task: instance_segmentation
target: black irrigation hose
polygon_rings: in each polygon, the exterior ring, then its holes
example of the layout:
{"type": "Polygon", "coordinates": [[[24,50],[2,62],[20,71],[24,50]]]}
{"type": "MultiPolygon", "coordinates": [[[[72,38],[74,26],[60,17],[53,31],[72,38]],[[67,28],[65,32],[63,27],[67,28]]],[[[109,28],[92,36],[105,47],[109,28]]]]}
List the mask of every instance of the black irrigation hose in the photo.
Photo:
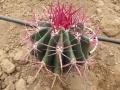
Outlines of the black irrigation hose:
{"type": "MultiPolygon", "coordinates": [[[[13,18],[6,16],[0,15],[0,19],[12,22],[18,23],[24,25],[33,27],[37,27],[37,26],[33,24],[26,21],[21,20],[19,19],[13,18]]],[[[120,44],[120,40],[118,39],[109,38],[101,36],[98,36],[98,40],[103,41],[115,43],[120,44]]]]}
{"type": "Polygon", "coordinates": [[[24,25],[34,27],[38,27],[33,24],[26,21],[25,21],[18,19],[6,16],[0,15],[0,19],[1,19],[12,22],[18,23],[24,25]]]}
{"type": "Polygon", "coordinates": [[[115,43],[120,44],[120,40],[118,39],[109,38],[101,36],[98,36],[98,40],[103,41],[105,41],[115,43]]]}

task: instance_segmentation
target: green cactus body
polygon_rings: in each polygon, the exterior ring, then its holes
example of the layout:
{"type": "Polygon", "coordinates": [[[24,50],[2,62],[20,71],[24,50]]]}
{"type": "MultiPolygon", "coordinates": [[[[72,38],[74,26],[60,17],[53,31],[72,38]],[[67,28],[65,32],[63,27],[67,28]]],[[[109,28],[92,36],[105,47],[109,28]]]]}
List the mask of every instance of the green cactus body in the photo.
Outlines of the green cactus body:
{"type": "Polygon", "coordinates": [[[42,27],[39,31],[31,35],[31,40],[32,38],[35,42],[39,40],[41,39],[39,38],[42,38],[48,31],[49,30],[45,27],[42,27]]]}
{"type": "Polygon", "coordinates": [[[57,54],[55,55],[54,64],[54,73],[56,74],[60,74],[61,73],[60,64],[59,56],[57,54]]]}
{"type": "MultiPolygon", "coordinates": [[[[80,42],[76,39],[74,35],[70,34],[71,45],[72,44],[79,43],[77,45],[72,47],[73,49],[74,51],[75,49],[74,53],[76,58],[79,58],[81,60],[86,60],[86,59],[81,46],[81,42],[80,42]]],[[[86,47],[85,46],[85,48],[86,48],[86,47]]],[[[87,50],[87,52],[88,52],[88,51],[87,50]]]]}
{"type": "Polygon", "coordinates": [[[50,45],[46,48],[46,52],[43,58],[42,58],[42,61],[44,61],[46,65],[48,65],[48,66],[53,66],[54,60],[55,59],[55,55],[51,55],[55,53],[55,51],[51,51],[55,49],[50,47],[49,46],[53,46],[53,47],[56,46],[56,44],[55,41],[58,41],[59,38],[59,36],[54,36],[50,38],[48,45],[50,45]],[[55,39],[53,40],[53,38],[55,39]],[[55,41],[54,41],[55,40],[55,41]]]}
{"type": "Polygon", "coordinates": [[[89,52],[88,54],[90,44],[89,37],[90,36],[82,36],[81,39],[80,43],[81,41],[81,45],[83,53],[84,54],[86,59],[88,59],[89,52]]]}
{"type": "MultiPolygon", "coordinates": [[[[76,37],[76,36],[71,33],[72,29],[65,30],[63,29],[59,30],[56,34],[52,35],[52,31],[54,31],[51,29],[53,27],[49,27],[51,28],[49,29],[47,27],[43,27],[37,32],[32,34],[31,37],[36,44],[37,42],[37,48],[39,51],[38,50],[36,55],[35,55],[39,60],[44,62],[48,69],[54,73],[59,74],[61,73],[61,70],[62,66],[63,66],[72,62],[73,59],[76,59],[78,61],[83,61],[87,60],[88,56],[89,48],[90,45],[88,36],[81,36],[80,42],[76,37]],[[40,51],[42,52],[39,52],[40,51]]],[[[70,69],[66,67],[62,69],[64,70],[62,71],[66,71],[63,69],[68,69],[66,70],[70,69]]],[[[34,49],[31,53],[33,56],[35,51],[34,52],[34,49]]],[[[46,24],[45,20],[44,23],[42,22],[45,26],[46,24]]],[[[78,33],[80,33],[79,31],[78,33]]]]}

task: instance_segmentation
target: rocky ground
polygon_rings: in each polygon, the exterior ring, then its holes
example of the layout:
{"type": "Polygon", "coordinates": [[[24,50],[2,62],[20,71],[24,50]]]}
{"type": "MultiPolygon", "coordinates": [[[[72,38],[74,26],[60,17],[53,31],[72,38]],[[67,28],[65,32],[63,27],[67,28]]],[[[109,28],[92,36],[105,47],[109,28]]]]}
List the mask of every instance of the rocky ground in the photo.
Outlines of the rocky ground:
{"type": "MultiPolygon", "coordinates": [[[[0,20],[0,90],[50,90],[51,82],[52,82],[52,78],[45,76],[44,77],[41,73],[33,83],[34,76],[36,72],[36,69],[32,68],[30,63],[26,62],[26,61],[19,64],[18,62],[21,58],[27,51],[27,46],[26,46],[21,42],[20,41],[21,30],[24,29],[24,26],[6,21],[0,20]]],[[[94,60],[98,62],[95,66],[91,66],[88,73],[87,71],[85,77],[85,81],[86,82],[82,83],[78,76],[71,76],[66,82],[67,85],[63,85],[58,81],[57,80],[55,84],[53,90],[120,90],[120,45],[107,42],[100,42],[100,44],[96,52],[93,53],[94,59],[94,60]]],[[[73,3],[76,7],[80,7],[83,4],[85,4],[85,8],[88,9],[88,14],[86,15],[90,16],[95,15],[92,19],[92,21],[91,28],[94,29],[99,26],[101,30],[100,35],[112,38],[120,39],[120,0],[74,0],[73,3]]],[[[30,20],[32,17],[33,11],[38,11],[42,12],[43,10],[41,6],[43,5],[41,4],[49,5],[49,0],[0,0],[0,14],[25,20],[30,20]]],[[[67,4],[69,0],[64,0],[67,4]]]]}

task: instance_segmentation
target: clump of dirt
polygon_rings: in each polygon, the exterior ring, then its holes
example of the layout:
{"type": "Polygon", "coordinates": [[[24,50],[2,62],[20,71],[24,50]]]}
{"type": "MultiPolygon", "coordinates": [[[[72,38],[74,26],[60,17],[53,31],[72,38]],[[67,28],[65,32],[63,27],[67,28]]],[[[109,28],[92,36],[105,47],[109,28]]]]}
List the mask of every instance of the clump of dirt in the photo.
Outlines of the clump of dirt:
{"type": "MultiPolygon", "coordinates": [[[[33,82],[34,76],[35,75],[37,70],[34,68],[32,68],[30,63],[26,62],[19,64],[18,62],[21,58],[27,51],[27,46],[25,46],[21,41],[20,43],[20,38],[21,30],[24,29],[24,26],[6,21],[0,20],[0,90],[50,90],[50,87],[53,79],[48,77],[49,76],[42,76],[42,74],[39,75],[35,81],[36,82],[33,82]]],[[[85,81],[86,82],[82,83],[79,77],[74,75],[70,75],[70,76],[66,82],[67,85],[63,85],[58,81],[57,80],[55,84],[53,90],[120,90],[120,68],[119,70],[120,64],[120,45],[107,42],[100,42],[100,44],[97,50],[93,53],[93,57],[95,54],[94,60],[99,63],[94,66],[89,67],[89,72],[86,72],[84,77],[85,81]]],[[[94,16],[91,20],[92,22],[90,26],[93,30],[96,27],[100,26],[101,30],[101,31],[100,35],[103,36],[120,39],[120,1],[118,0],[84,0],[86,1],[80,0],[74,0],[73,3],[76,7],[80,7],[83,4],[85,4],[85,7],[88,11],[87,15],[91,16],[95,15],[94,16]]],[[[43,12],[42,4],[49,5],[49,1],[47,0],[30,0],[32,1],[26,0],[0,0],[0,13],[3,15],[17,18],[25,20],[30,20],[32,17],[33,11],[37,12],[35,11],[43,12]]],[[[64,0],[63,2],[68,3],[68,0],[64,0]]]]}

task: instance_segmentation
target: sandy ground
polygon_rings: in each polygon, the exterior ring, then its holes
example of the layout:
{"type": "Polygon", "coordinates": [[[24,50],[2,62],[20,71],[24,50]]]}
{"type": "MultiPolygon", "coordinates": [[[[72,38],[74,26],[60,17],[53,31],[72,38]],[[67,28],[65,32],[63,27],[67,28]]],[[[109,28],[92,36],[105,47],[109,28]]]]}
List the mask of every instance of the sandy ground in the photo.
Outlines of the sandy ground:
{"type": "MultiPolygon", "coordinates": [[[[40,74],[35,81],[34,83],[33,80],[34,76],[36,73],[36,69],[32,68],[30,63],[25,62],[21,64],[18,64],[18,62],[24,54],[25,54],[27,50],[27,46],[20,42],[20,38],[21,30],[24,29],[24,26],[6,21],[0,20],[0,90],[50,90],[51,84],[53,79],[49,77],[40,74]]],[[[98,62],[95,66],[91,66],[88,73],[87,71],[84,78],[86,80],[83,84],[78,76],[70,76],[66,82],[67,86],[62,84],[57,80],[54,86],[53,90],[120,90],[120,45],[106,42],[100,42],[100,44],[96,52],[93,53],[94,59],[94,60],[98,62]]],[[[74,0],[73,3],[76,7],[80,7],[83,4],[85,4],[85,8],[88,10],[88,14],[86,15],[90,16],[95,15],[92,19],[91,29],[92,28],[94,29],[99,26],[101,30],[100,35],[103,36],[120,39],[120,0],[74,0]]],[[[44,3],[47,7],[49,4],[49,0],[0,0],[0,14],[3,15],[9,16],[25,20],[28,20],[32,18],[33,11],[37,11],[42,12],[43,10],[41,6],[44,3]]],[[[68,0],[67,0],[62,1],[68,3],[68,0]]]]}

